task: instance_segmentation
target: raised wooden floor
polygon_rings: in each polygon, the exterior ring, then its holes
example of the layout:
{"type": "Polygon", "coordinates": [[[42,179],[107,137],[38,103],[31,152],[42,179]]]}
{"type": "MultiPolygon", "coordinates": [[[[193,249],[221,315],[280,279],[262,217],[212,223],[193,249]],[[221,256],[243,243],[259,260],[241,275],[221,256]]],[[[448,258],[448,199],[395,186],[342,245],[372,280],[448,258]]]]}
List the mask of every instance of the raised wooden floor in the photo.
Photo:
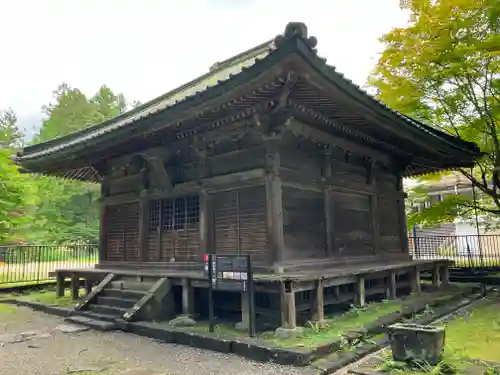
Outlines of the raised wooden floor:
{"type": "MultiPolygon", "coordinates": [[[[394,298],[401,292],[420,293],[420,274],[424,271],[431,271],[433,276],[433,284],[437,286],[448,281],[448,267],[452,262],[445,260],[406,260],[404,261],[387,261],[383,263],[368,263],[344,264],[319,270],[307,269],[300,272],[286,272],[279,274],[255,274],[255,291],[260,294],[262,303],[256,307],[257,313],[270,319],[279,320],[284,327],[295,327],[298,320],[323,320],[325,306],[352,303],[363,307],[368,296],[383,295],[387,298],[394,298]]],[[[99,302],[101,292],[106,295],[105,289],[111,281],[116,282],[121,280],[152,285],[159,282],[167,283],[170,291],[174,287],[180,288],[182,297],[176,300],[172,298],[169,303],[181,306],[183,314],[192,314],[196,311],[195,291],[208,288],[209,283],[202,271],[178,271],[170,269],[149,268],[114,267],[112,268],[58,269],[54,273],[58,281],[58,295],[64,294],[64,280],[70,277],[72,281],[72,294],[74,299],[78,299],[81,279],[85,280],[87,294],[80,302],[80,306],[99,302]]],[[[242,295],[231,303],[227,300],[226,307],[232,311],[241,311],[242,322],[248,321],[248,309],[247,298],[242,295]]],[[[146,294],[159,300],[158,296],[154,297],[155,289],[151,288],[146,294]]],[[[109,306],[102,306],[106,310],[110,310],[109,306]]]]}

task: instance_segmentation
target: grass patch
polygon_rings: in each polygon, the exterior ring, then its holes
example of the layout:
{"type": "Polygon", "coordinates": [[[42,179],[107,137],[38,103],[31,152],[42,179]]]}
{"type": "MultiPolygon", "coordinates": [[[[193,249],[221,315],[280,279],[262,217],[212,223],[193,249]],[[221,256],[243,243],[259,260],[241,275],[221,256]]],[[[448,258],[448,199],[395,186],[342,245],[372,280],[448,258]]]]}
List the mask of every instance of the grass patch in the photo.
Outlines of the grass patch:
{"type": "Polygon", "coordinates": [[[15,307],[11,305],[5,304],[0,303],[0,317],[3,314],[13,313],[15,311],[15,307]]]}
{"type": "Polygon", "coordinates": [[[0,290],[3,289],[7,289],[22,286],[28,286],[42,284],[55,284],[57,280],[51,279],[46,279],[48,280],[30,281],[11,282],[5,283],[0,283],[0,290]]]}
{"type": "Polygon", "coordinates": [[[481,306],[467,314],[449,322],[446,326],[446,343],[448,348],[461,357],[475,358],[490,361],[498,361],[500,357],[500,303],[497,301],[491,301],[491,303],[481,306]]]}
{"type": "MultiPolygon", "coordinates": [[[[25,293],[13,293],[5,295],[6,296],[20,300],[31,301],[37,302],[49,305],[55,305],[61,307],[73,307],[76,305],[76,301],[73,301],[69,290],[65,290],[65,295],[62,297],[56,297],[56,291],[52,289],[48,289],[46,290],[33,291],[25,293]]],[[[84,293],[84,289],[80,289],[80,295],[84,293]]]]}

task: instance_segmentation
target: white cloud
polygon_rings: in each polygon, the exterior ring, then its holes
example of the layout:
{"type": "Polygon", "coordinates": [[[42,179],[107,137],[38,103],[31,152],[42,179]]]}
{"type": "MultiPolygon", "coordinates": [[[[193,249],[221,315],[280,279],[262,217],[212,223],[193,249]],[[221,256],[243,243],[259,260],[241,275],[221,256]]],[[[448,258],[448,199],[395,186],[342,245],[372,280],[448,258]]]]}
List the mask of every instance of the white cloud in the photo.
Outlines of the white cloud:
{"type": "Polygon", "coordinates": [[[128,99],[146,101],[206,72],[214,62],[222,60],[269,39],[282,32],[289,21],[302,21],[308,25],[310,35],[317,36],[319,54],[356,83],[363,84],[374,63],[376,55],[382,49],[376,39],[392,28],[405,25],[407,16],[398,6],[398,0],[308,0],[187,0],[183,1],[145,0],[140,1],[124,0],[47,0],[43,1],[18,0],[0,2],[0,40],[3,51],[0,63],[0,108],[13,106],[21,120],[40,112],[40,107],[51,99],[51,92],[63,81],[91,95],[102,83],[124,93],[128,99]]]}

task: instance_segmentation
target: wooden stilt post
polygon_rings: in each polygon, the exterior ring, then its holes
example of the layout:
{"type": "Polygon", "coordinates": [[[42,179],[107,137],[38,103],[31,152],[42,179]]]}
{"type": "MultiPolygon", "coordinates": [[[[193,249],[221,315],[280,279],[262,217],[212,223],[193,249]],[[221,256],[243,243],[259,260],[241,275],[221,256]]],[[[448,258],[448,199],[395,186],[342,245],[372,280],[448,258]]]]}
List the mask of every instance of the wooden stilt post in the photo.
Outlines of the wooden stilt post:
{"type": "Polygon", "coordinates": [[[281,323],[281,327],[286,327],[287,325],[288,319],[287,312],[286,293],[285,284],[283,281],[281,284],[280,299],[280,303],[281,323]]]}
{"type": "Polygon", "coordinates": [[[416,266],[410,271],[411,281],[412,293],[420,294],[421,293],[420,276],[420,269],[416,266]]]}
{"type": "Polygon", "coordinates": [[[58,271],[56,278],[57,281],[55,282],[57,283],[56,288],[56,297],[63,297],[65,293],[65,279],[63,275],[59,272],[58,271]]]}
{"type": "Polygon", "coordinates": [[[438,289],[441,285],[440,274],[440,268],[438,264],[436,263],[435,263],[433,268],[432,275],[432,282],[433,286],[438,287],[438,289]]]}
{"type": "Polygon", "coordinates": [[[296,312],[295,293],[292,282],[286,281],[284,285],[283,295],[284,297],[284,306],[283,306],[285,310],[282,316],[285,317],[285,324],[283,324],[284,328],[291,329],[296,329],[296,312]]]}
{"type": "Polygon", "coordinates": [[[323,281],[324,280],[320,279],[317,282],[316,290],[315,307],[315,312],[313,316],[313,320],[317,322],[322,323],[324,322],[324,290],[323,281]]]}
{"type": "Polygon", "coordinates": [[[365,279],[363,275],[359,275],[357,284],[356,303],[359,307],[364,307],[365,305],[365,279]]]}
{"type": "Polygon", "coordinates": [[[442,285],[446,285],[449,284],[449,268],[448,264],[443,264],[445,265],[441,265],[440,270],[440,280],[442,285]]]}
{"type": "Polygon", "coordinates": [[[340,286],[337,285],[333,287],[333,293],[336,299],[339,300],[340,298],[340,286]]]}
{"type": "Polygon", "coordinates": [[[78,300],[79,298],[80,280],[77,274],[75,273],[73,273],[71,279],[71,296],[73,300],[78,300]]]}
{"type": "Polygon", "coordinates": [[[397,294],[396,276],[396,272],[394,271],[390,271],[389,277],[387,278],[386,293],[386,298],[389,299],[395,299],[397,294]]]}
{"type": "Polygon", "coordinates": [[[191,284],[190,280],[187,278],[183,278],[182,281],[182,314],[188,316],[192,316],[194,312],[194,289],[191,284]]]}
{"type": "Polygon", "coordinates": [[[84,283],[85,287],[86,294],[87,294],[91,293],[93,284],[93,281],[88,279],[85,279],[84,283]]]}

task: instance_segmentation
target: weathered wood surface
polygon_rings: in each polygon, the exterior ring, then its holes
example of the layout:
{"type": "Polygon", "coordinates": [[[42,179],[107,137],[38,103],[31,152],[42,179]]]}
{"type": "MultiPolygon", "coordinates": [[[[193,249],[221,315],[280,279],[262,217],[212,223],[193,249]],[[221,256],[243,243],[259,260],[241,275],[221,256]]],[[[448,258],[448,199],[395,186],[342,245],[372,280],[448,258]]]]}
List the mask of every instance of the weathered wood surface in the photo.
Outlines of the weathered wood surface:
{"type": "Polygon", "coordinates": [[[254,129],[238,124],[229,137],[217,129],[196,137],[193,144],[185,139],[172,140],[168,148],[158,147],[108,161],[105,179],[107,194],[102,201],[107,217],[105,223],[107,253],[104,259],[114,261],[170,262],[201,261],[203,252],[210,251],[226,254],[251,254],[255,261],[263,264],[338,256],[352,257],[376,254],[381,255],[407,251],[403,245],[401,210],[402,196],[393,161],[386,155],[338,138],[321,130],[289,120],[284,115],[274,116],[281,122],[272,127],[277,132],[273,137],[261,134],[265,129],[254,129]],[[202,203],[191,209],[186,201],[195,197],[202,203]],[[317,142],[326,134],[330,146],[317,142]],[[186,223],[169,228],[172,220],[186,223]]]}

